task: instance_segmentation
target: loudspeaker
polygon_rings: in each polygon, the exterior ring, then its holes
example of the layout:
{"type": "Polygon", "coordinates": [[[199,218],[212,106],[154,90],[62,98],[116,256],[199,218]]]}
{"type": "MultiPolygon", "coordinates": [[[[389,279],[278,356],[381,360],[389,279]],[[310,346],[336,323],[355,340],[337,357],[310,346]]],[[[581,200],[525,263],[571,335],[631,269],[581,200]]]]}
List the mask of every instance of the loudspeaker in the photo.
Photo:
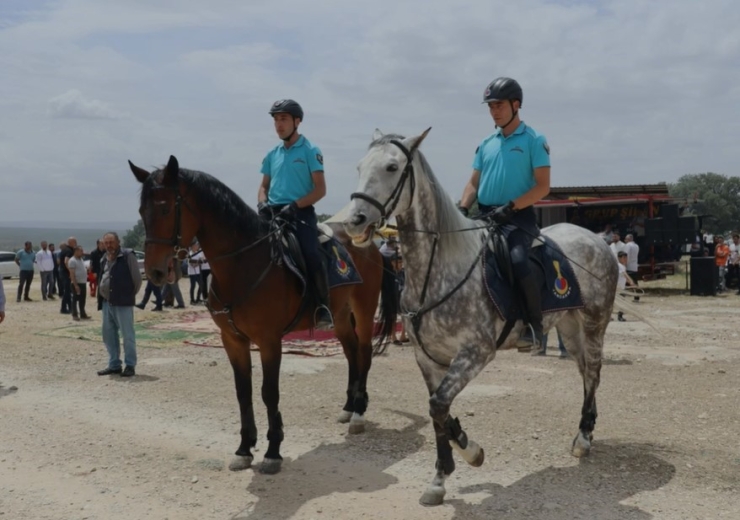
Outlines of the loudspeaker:
{"type": "Polygon", "coordinates": [[[678,220],[679,216],[679,208],[678,204],[661,204],[659,215],[667,222],[672,222],[678,220]]]}
{"type": "Polygon", "coordinates": [[[690,294],[700,296],[714,296],[716,295],[719,278],[718,270],[713,257],[700,257],[696,258],[691,258],[690,263],[691,272],[690,277],[690,294]]]}
{"type": "Polygon", "coordinates": [[[646,245],[650,246],[663,244],[664,240],[663,235],[663,218],[656,218],[652,219],[645,219],[646,245]]]}
{"type": "Polygon", "coordinates": [[[678,218],[678,238],[680,243],[687,244],[693,243],[696,239],[697,231],[696,220],[696,216],[684,216],[678,218]]]}
{"type": "Polygon", "coordinates": [[[680,242],[679,237],[678,210],[679,208],[677,204],[663,204],[660,209],[660,214],[663,220],[663,240],[665,244],[673,245],[680,242]]]}

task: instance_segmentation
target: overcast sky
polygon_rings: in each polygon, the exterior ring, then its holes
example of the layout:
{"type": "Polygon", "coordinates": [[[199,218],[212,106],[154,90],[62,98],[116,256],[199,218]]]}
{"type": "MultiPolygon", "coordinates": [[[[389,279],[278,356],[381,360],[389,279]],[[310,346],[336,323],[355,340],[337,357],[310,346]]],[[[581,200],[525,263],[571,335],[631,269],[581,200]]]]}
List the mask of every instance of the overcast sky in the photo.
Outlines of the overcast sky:
{"type": "Polygon", "coordinates": [[[364,154],[374,129],[411,135],[433,127],[422,148],[447,190],[457,200],[469,175],[475,146],[494,128],[485,106],[479,104],[486,84],[501,74],[517,78],[524,88],[523,120],[549,138],[553,186],[672,182],[683,174],[709,171],[737,175],[740,128],[740,10],[735,0],[620,1],[486,0],[263,1],[245,0],[0,0],[0,223],[20,220],[105,221],[136,222],[138,186],[127,167],[127,158],[144,167],[162,164],[174,153],[183,167],[202,170],[219,177],[254,207],[262,157],[278,142],[267,111],[274,100],[289,97],[299,100],[307,114],[301,131],[323,151],[329,192],[316,209],[329,214],[342,208],[357,185],[356,164],[364,154]]]}

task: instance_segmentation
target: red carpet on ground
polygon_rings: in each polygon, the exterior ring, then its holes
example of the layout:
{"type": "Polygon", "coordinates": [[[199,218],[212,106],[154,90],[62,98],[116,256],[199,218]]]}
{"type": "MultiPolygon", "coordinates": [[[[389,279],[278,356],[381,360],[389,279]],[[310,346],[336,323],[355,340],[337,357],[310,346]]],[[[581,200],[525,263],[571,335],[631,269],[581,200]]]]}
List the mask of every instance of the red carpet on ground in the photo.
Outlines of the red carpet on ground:
{"type": "MultiPolygon", "coordinates": [[[[334,340],[335,336],[333,331],[314,330],[312,336],[309,330],[303,330],[301,331],[296,331],[286,334],[283,338],[284,341],[325,341],[334,340]]],[[[397,326],[397,331],[401,330],[401,325],[400,322],[397,326]]]]}

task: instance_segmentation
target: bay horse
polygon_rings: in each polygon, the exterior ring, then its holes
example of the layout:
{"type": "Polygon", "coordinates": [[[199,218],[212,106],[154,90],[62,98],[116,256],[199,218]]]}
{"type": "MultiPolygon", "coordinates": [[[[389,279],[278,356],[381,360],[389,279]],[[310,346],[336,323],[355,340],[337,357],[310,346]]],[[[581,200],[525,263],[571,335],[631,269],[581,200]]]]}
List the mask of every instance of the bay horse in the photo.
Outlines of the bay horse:
{"type": "MultiPolygon", "coordinates": [[[[229,468],[235,471],[249,468],[253,460],[251,449],[256,446],[257,436],[252,399],[252,360],[250,349],[252,342],[258,346],[263,373],[262,394],[268,417],[268,446],[260,471],[271,474],[281,471],[280,445],[284,438],[282,417],[279,408],[279,380],[282,350],[282,336],[289,330],[305,330],[312,326],[312,308],[301,311],[302,289],[299,279],[281,262],[275,262],[270,241],[272,227],[224,184],[209,174],[180,168],[176,158],[171,156],[166,166],[151,173],[129,162],[130,170],[142,185],[139,210],[146,231],[145,268],[148,279],[158,285],[175,280],[175,264],[186,257],[188,247],[196,236],[210,264],[213,280],[207,301],[211,316],[220,329],[222,341],[232,367],[241,418],[241,441],[229,468]]],[[[376,346],[384,346],[396,321],[397,296],[394,275],[386,269],[377,247],[356,248],[338,224],[334,235],[347,249],[363,283],[335,287],[330,293],[331,309],[335,322],[334,333],[341,343],[349,368],[347,399],[339,418],[340,422],[349,423],[349,433],[361,433],[365,426],[365,412],[368,404],[367,383],[373,352],[373,335],[377,338],[376,346]],[[382,292],[380,322],[376,325],[373,318],[382,292]]]]}
{"type": "MultiPolygon", "coordinates": [[[[428,388],[430,412],[434,427],[437,449],[436,474],[419,501],[426,506],[443,503],[445,479],[455,470],[452,447],[471,465],[480,466],[484,459],[484,451],[470,439],[450,411],[454,399],[494,358],[498,348],[513,348],[524,325],[521,321],[507,323],[495,311],[486,291],[480,259],[492,228],[487,223],[466,219],[440,185],[419,147],[429,130],[412,138],[376,132],[366,154],[359,164],[359,187],[354,194],[344,226],[356,245],[369,244],[375,228],[391,216],[395,217],[403,249],[406,277],[401,302],[403,320],[415,349],[415,358],[428,388]]],[[[579,431],[572,444],[572,454],[580,458],[589,454],[597,413],[595,395],[599,383],[604,337],[614,303],[618,273],[617,261],[604,241],[588,230],[571,224],[559,224],[542,229],[542,235],[551,238],[575,265],[576,280],[580,288],[583,304],[581,309],[545,313],[543,325],[546,332],[555,325],[568,351],[577,364],[583,379],[584,395],[579,431]]]]}

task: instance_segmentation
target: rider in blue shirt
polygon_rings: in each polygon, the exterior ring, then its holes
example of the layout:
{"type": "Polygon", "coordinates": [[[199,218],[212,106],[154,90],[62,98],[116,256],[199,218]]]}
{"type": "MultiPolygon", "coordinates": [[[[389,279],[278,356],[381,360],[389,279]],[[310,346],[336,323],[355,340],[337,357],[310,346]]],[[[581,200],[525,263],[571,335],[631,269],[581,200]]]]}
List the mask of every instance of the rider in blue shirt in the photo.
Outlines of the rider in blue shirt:
{"type": "Polygon", "coordinates": [[[507,240],[510,251],[513,273],[522,294],[530,327],[516,345],[522,349],[534,345],[533,354],[544,355],[540,286],[529,265],[528,254],[534,237],[539,235],[533,205],[548,195],[550,188],[550,150],[545,137],[520,120],[519,113],[523,98],[521,86],[511,78],[502,77],[496,79],[488,85],[484,93],[483,103],[487,105],[498,130],[483,141],[477,149],[473,164],[473,173],[464,190],[459,209],[466,215],[477,196],[481,214],[488,214],[498,224],[507,240]]]}
{"type": "Polygon", "coordinates": [[[269,112],[273,119],[276,132],[283,142],[270,151],[263,160],[261,171],[263,176],[258,195],[258,209],[261,215],[270,218],[277,213],[296,222],[297,237],[305,259],[308,275],[317,303],[314,319],[316,329],[329,329],[334,327],[329,305],[329,292],[327,272],[319,247],[317,221],[314,204],[325,196],[326,190],[322,151],[297,131],[304,116],[301,106],[293,100],[287,99],[274,102],[269,112]]]}

